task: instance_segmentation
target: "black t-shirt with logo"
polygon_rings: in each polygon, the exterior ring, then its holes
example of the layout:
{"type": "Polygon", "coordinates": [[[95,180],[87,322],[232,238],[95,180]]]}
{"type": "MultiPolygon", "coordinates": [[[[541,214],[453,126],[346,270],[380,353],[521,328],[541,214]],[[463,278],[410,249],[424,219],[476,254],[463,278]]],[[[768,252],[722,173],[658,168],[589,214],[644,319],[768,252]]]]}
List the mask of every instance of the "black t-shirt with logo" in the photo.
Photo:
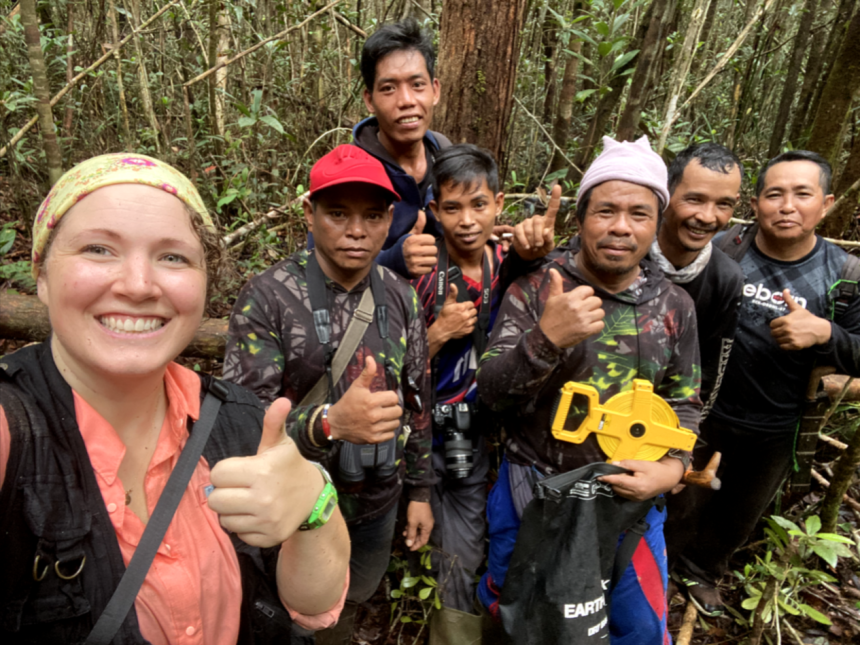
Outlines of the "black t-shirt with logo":
{"type": "Polygon", "coordinates": [[[817,365],[834,365],[839,373],[860,376],[860,298],[855,298],[845,313],[833,322],[830,342],[798,351],[781,350],[771,334],[770,322],[788,313],[782,291],[787,288],[796,302],[818,317],[831,319],[830,289],[838,280],[848,253],[818,237],[813,251],[799,260],[786,262],[767,257],[753,244],[740,262],[745,278],[735,340],[718,399],[711,413],[714,418],[735,425],[763,431],[794,431],[802,411],[810,372],[817,365]]]}

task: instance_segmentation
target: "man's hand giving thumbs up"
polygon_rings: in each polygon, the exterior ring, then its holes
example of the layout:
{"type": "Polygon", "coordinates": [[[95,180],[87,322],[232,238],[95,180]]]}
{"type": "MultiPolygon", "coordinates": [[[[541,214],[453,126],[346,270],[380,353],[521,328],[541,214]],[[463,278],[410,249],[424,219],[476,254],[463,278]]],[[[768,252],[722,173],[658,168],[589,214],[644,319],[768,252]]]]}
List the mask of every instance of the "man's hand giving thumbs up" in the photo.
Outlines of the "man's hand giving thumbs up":
{"type": "Polygon", "coordinates": [[[404,260],[411,277],[417,277],[429,273],[437,263],[437,254],[436,241],[433,235],[423,233],[426,223],[426,214],[424,210],[419,210],[416,223],[409,235],[405,240],[402,247],[404,260]]]}
{"type": "Polygon", "coordinates": [[[477,322],[477,309],[472,301],[457,302],[458,292],[457,285],[452,282],[449,286],[449,292],[438,317],[428,329],[428,340],[431,359],[450,339],[461,338],[471,333],[477,322]]]}
{"type": "Polygon", "coordinates": [[[580,286],[568,292],[564,292],[562,275],[556,270],[550,270],[549,296],[539,323],[541,329],[546,337],[558,347],[566,349],[603,330],[605,313],[602,307],[602,300],[594,295],[594,290],[588,286],[580,286]]]}
{"type": "Polygon", "coordinates": [[[783,294],[789,313],[773,320],[770,324],[772,336],[781,349],[790,351],[803,349],[828,342],[831,336],[831,325],[830,321],[816,316],[804,308],[793,299],[788,289],[784,289],[783,294]]]}

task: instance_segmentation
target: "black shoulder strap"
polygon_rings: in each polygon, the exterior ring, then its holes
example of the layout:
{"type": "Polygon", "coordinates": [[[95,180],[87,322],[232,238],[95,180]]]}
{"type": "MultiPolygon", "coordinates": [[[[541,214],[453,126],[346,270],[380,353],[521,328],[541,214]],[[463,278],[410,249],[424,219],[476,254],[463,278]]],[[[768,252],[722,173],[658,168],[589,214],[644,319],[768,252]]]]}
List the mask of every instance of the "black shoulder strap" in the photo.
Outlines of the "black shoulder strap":
{"type": "Polygon", "coordinates": [[[856,256],[848,255],[841,270],[839,279],[830,289],[831,302],[832,306],[831,313],[831,319],[833,320],[845,314],[851,303],[858,295],[860,279],[860,260],[856,256]]]}
{"type": "MultiPolygon", "coordinates": [[[[314,252],[308,254],[306,273],[308,291],[317,338],[324,350],[324,358],[329,397],[334,397],[336,380],[334,376],[332,365],[335,357],[335,349],[331,341],[331,318],[329,310],[329,297],[324,275],[314,252]]],[[[380,338],[387,339],[389,334],[389,322],[385,288],[382,276],[382,270],[377,264],[373,262],[370,273],[371,291],[376,311],[377,327],[380,338]]]]}
{"type": "MultiPolygon", "coordinates": [[[[438,255],[434,314],[437,319],[447,297],[449,283],[453,282],[458,288],[457,302],[464,302],[468,300],[468,287],[463,277],[461,269],[456,265],[450,266],[446,245],[444,239],[437,241],[438,255]]],[[[482,272],[481,300],[477,323],[472,333],[472,340],[478,359],[482,356],[487,344],[487,335],[491,314],[492,270],[486,250],[484,248],[482,272]]]]}
{"type": "Polygon", "coordinates": [[[750,224],[737,224],[730,228],[722,238],[716,244],[717,248],[724,252],[728,257],[737,262],[742,259],[749,249],[756,236],[759,226],[757,222],[750,224]]]}
{"type": "Polygon", "coordinates": [[[192,431],[162,492],[127,569],[107,605],[86,640],[86,645],[108,645],[124,621],[133,604],[191,477],[197,465],[215,422],[222,403],[228,396],[228,389],[219,381],[213,380],[201,408],[199,420],[193,425],[192,431]]]}

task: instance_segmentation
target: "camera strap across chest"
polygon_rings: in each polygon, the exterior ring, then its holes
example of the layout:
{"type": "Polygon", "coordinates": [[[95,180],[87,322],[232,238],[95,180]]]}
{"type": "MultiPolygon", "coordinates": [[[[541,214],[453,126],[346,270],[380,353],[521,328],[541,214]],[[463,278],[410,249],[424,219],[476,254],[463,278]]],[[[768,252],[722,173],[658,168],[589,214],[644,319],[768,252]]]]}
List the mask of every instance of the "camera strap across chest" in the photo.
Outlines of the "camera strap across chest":
{"type": "Polygon", "coordinates": [[[370,289],[366,289],[349,323],[339,346],[335,349],[331,340],[332,333],[328,289],[323,272],[319,265],[315,251],[308,254],[306,273],[308,291],[317,338],[324,350],[325,373],[300,402],[300,406],[317,405],[326,401],[334,403],[335,388],[351,358],[355,353],[367,329],[374,319],[374,305],[380,339],[387,339],[389,334],[389,324],[384,283],[382,277],[382,269],[374,263],[370,273],[371,284],[370,289]]]}
{"type": "MultiPolygon", "coordinates": [[[[448,254],[444,240],[437,243],[438,253],[438,259],[436,279],[434,317],[438,319],[447,296],[449,283],[453,282],[458,288],[457,302],[465,302],[469,300],[468,287],[464,279],[462,271],[458,265],[450,266],[448,254]]],[[[490,321],[490,303],[492,287],[492,270],[485,247],[483,254],[481,297],[477,323],[472,332],[472,343],[479,360],[487,345],[487,332],[490,321]]]]}

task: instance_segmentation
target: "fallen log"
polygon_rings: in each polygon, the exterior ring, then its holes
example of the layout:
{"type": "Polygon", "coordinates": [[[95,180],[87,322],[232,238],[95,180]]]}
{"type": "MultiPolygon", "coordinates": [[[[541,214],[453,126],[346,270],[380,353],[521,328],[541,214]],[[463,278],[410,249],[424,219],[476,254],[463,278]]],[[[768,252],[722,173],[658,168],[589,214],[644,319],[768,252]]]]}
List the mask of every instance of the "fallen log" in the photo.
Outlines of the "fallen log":
{"type": "MultiPolygon", "coordinates": [[[[832,401],[836,399],[850,378],[846,375],[833,374],[823,378],[823,384],[826,392],[832,401]]],[[[860,379],[854,379],[850,384],[842,399],[843,402],[847,402],[860,401],[860,379]]]]}
{"type": "MultiPolygon", "coordinates": [[[[50,332],[50,325],[47,309],[37,297],[6,292],[0,292],[0,338],[38,342],[47,338],[50,332]]],[[[208,319],[203,321],[194,338],[187,348],[182,352],[183,356],[198,358],[223,359],[226,342],[228,321],[223,319],[208,319]]]]}

